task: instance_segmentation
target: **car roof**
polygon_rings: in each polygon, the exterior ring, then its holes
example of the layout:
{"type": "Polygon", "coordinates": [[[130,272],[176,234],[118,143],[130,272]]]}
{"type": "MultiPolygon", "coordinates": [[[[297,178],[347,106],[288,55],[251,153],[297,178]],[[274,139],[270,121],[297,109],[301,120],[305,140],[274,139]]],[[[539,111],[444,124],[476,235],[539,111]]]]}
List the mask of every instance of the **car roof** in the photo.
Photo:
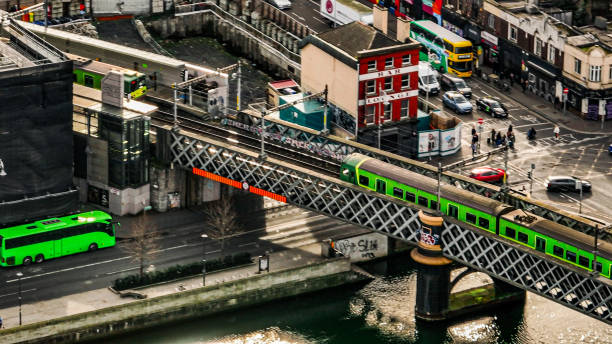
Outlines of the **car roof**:
{"type": "Polygon", "coordinates": [[[572,176],[564,175],[558,175],[556,176],[549,176],[548,179],[550,180],[567,179],[578,179],[572,176]]]}
{"type": "Polygon", "coordinates": [[[455,91],[448,91],[444,94],[446,95],[453,96],[462,95],[459,92],[455,91]]]}
{"type": "Polygon", "coordinates": [[[450,79],[457,80],[463,80],[462,78],[455,76],[451,74],[446,73],[442,75],[444,76],[442,77],[446,77],[450,79]]]}

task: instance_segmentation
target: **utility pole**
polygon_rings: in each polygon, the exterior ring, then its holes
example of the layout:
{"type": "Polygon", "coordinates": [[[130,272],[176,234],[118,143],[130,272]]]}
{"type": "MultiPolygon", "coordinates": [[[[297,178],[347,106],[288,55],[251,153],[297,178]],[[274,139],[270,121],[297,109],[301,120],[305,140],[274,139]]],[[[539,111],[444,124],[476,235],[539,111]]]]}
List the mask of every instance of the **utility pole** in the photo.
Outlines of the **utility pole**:
{"type": "Polygon", "coordinates": [[[531,166],[531,171],[529,172],[530,186],[530,190],[529,194],[531,198],[532,195],[533,181],[533,175],[535,167],[535,164],[532,163],[531,166]]]}
{"type": "Polygon", "coordinates": [[[264,146],[265,144],[265,117],[267,114],[267,109],[264,108],[262,112],[261,123],[261,148],[259,158],[263,160],[266,159],[267,155],[266,155],[264,146]]]}
{"type": "Polygon", "coordinates": [[[178,128],[177,109],[177,97],[178,95],[176,82],[172,84],[173,92],[173,114],[174,124],[174,128],[178,128]]]}
{"type": "Polygon", "coordinates": [[[441,212],[441,203],[440,205],[441,197],[441,182],[442,166],[440,161],[438,161],[437,178],[437,209],[435,209],[439,212],[441,212]]]}
{"type": "Polygon", "coordinates": [[[326,83],[324,91],[324,97],[325,103],[324,107],[323,126],[323,130],[320,134],[325,135],[329,134],[329,131],[327,127],[328,106],[328,86],[326,83]]]}
{"type": "Polygon", "coordinates": [[[47,31],[48,23],[48,0],[45,0],[44,3],[44,16],[45,20],[44,22],[45,28],[45,32],[47,31]]]}
{"type": "Polygon", "coordinates": [[[239,111],[241,110],[241,65],[241,61],[242,60],[238,59],[238,63],[237,82],[237,105],[236,110],[239,111]]]}

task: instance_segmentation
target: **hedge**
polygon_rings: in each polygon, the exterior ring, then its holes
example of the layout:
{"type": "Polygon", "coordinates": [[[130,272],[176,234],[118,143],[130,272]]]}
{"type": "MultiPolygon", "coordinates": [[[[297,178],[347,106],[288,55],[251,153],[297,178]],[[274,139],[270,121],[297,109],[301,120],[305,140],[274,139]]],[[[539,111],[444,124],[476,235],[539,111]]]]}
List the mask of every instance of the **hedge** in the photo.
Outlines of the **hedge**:
{"type": "MultiPolygon", "coordinates": [[[[131,289],[156,283],[164,282],[180,278],[201,274],[202,270],[202,261],[184,265],[176,265],[163,270],[145,273],[141,276],[138,274],[127,276],[123,278],[116,279],[113,284],[113,288],[120,291],[122,290],[131,289]]],[[[244,252],[218,259],[206,261],[206,271],[208,272],[228,268],[235,266],[247,264],[252,262],[250,253],[244,252]]]]}

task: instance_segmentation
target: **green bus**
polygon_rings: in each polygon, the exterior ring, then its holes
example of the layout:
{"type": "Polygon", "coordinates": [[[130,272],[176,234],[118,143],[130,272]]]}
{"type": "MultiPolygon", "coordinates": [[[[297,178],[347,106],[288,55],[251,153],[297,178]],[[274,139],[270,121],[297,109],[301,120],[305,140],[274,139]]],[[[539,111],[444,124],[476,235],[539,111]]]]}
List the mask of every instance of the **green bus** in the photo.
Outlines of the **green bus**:
{"type": "Polygon", "coordinates": [[[6,228],[0,229],[0,266],[7,266],[28,265],[33,262],[40,263],[47,259],[55,258],[87,251],[94,251],[100,248],[111,247],[115,245],[115,224],[110,215],[101,211],[92,211],[83,213],[56,218],[52,218],[6,228]]]}
{"type": "Polygon", "coordinates": [[[420,61],[429,61],[435,69],[443,73],[447,71],[461,77],[470,77],[472,74],[472,64],[473,60],[472,43],[468,40],[429,20],[418,20],[410,22],[410,37],[416,40],[422,44],[422,48],[420,54],[420,61]],[[430,62],[430,55],[435,55],[435,60],[430,62]]]}

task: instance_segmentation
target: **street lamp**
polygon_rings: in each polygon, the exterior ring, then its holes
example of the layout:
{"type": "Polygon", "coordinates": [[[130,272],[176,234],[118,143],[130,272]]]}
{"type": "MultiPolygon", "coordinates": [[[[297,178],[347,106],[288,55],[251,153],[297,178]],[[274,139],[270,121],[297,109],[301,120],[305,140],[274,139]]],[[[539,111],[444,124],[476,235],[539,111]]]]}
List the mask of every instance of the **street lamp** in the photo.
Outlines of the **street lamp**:
{"type": "Polygon", "coordinates": [[[238,59],[237,66],[237,73],[232,74],[232,79],[237,79],[237,98],[236,110],[239,111],[241,110],[241,75],[242,77],[241,68],[241,61],[242,60],[238,59]]]}
{"type": "Polygon", "coordinates": [[[23,273],[21,272],[19,272],[16,274],[18,278],[18,292],[19,312],[19,326],[23,325],[22,324],[22,309],[21,311],[22,303],[22,294],[21,278],[23,277],[23,273]]]}
{"type": "Polygon", "coordinates": [[[267,114],[267,110],[264,105],[264,109],[262,110],[261,119],[261,148],[259,158],[263,160],[266,159],[267,155],[266,155],[264,146],[265,144],[265,117],[267,114]]]}
{"type": "Polygon", "coordinates": [[[206,240],[208,237],[208,235],[204,234],[201,235],[202,241],[202,285],[205,286],[206,266],[206,257],[205,246],[206,240]]]}
{"type": "Polygon", "coordinates": [[[379,94],[382,94],[381,110],[379,114],[378,123],[378,149],[381,149],[381,128],[383,123],[385,106],[389,105],[391,103],[385,99],[387,94],[386,93],[384,89],[379,85],[379,94]]]}

